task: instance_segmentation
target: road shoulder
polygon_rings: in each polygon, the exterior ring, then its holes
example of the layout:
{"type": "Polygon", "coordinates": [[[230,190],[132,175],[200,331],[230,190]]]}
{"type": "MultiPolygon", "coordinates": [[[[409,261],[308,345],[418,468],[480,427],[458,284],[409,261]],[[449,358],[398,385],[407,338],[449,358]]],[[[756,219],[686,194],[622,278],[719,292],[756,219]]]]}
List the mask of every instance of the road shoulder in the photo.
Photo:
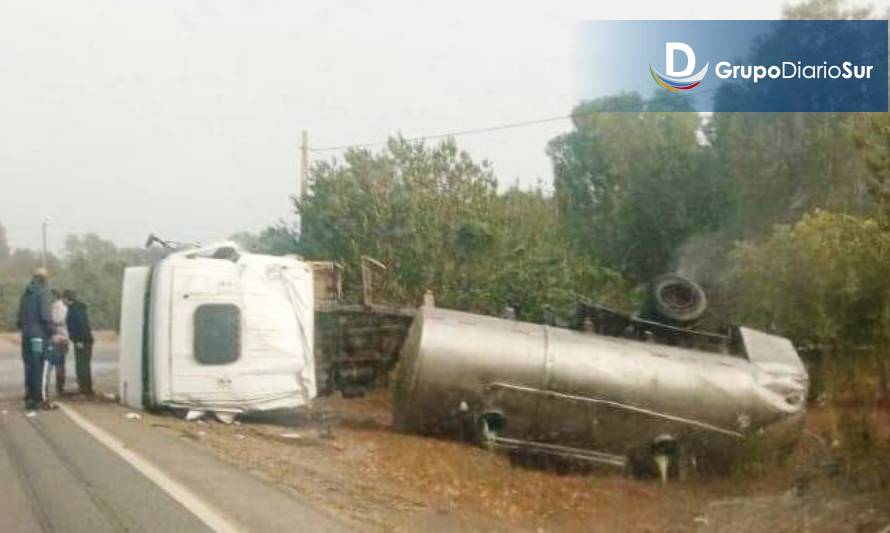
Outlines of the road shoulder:
{"type": "Polygon", "coordinates": [[[126,410],[118,405],[84,402],[69,402],[66,406],[91,424],[110,435],[124,447],[190,491],[200,500],[229,520],[239,529],[249,529],[243,526],[248,523],[252,531],[288,531],[301,530],[324,531],[342,531],[355,529],[355,524],[346,524],[338,518],[317,510],[282,490],[210,455],[184,438],[177,438],[167,433],[159,431],[143,418],[125,418],[126,410]]]}

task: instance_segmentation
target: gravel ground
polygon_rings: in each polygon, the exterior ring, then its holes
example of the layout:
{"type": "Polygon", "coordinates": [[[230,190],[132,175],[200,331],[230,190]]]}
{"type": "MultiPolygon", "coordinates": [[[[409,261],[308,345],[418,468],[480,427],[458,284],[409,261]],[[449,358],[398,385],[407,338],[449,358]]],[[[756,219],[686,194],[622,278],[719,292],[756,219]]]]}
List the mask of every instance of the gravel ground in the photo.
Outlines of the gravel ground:
{"type": "MultiPolygon", "coordinates": [[[[877,531],[890,524],[890,481],[886,454],[871,457],[875,467],[857,472],[831,459],[831,433],[837,422],[837,415],[819,408],[810,414],[810,435],[783,467],[741,474],[731,479],[695,479],[666,486],[627,478],[613,471],[564,473],[514,465],[507,457],[460,443],[395,433],[390,428],[390,399],[384,390],[360,399],[320,398],[314,413],[227,425],[209,421],[187,422],[171,416],[145,416],[143,422],[199,442],[225,459],[296,492],[316,504],[359,520],[371,530],[580,531],[877,531]],[[318,412],[326,412],[326,424],[318,423],[318,412]]],[[[879,426],[890,433],[890,413],[881,412],[879,426]]],[[[879,437],[890,447],[890,435],[880,433],[879,437]]]]}

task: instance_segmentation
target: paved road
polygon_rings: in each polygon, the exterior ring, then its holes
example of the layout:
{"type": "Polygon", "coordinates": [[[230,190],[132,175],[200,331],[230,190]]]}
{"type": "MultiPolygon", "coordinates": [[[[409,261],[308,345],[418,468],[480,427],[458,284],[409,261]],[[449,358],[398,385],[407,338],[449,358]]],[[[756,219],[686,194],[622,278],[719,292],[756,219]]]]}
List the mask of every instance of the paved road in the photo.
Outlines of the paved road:
{"type": "MultiPolygon", "coordinates": [[[[190,512],[115,454],[97,442],[60,411],[43,411],[32,417],[26,416],[21,403],[23,371],[18,345],[0,340],[0,488],[0,532],[60,531],[70,532],[155,531],[208,531],[207,527],[190,512]]],[[[116,371],[116,356],[113,345],[100,344],[94,356],[96,373],[100,379],[116,371]]],[[[68,364],[69,385],[74,390],[73,364],[68,364]]]]}
{"type": "MultiPolygon", "coordinates": [[[[24,393],[23,384],[24,377],[19,345],[9,341],[4,338],[0,338],[0,401],[9,400],[17,400],[23,397],[24,393]]],[[[103,385],[113,384],[117,378],[117,347],[115,343],[105,342],[99,342],[95,345],[92,365],[94,378],[100,390],[103,385]]],[[[66,361],[66,389],[73,392],[77,390],[77,384],[75,374],[75,365],[73,351],[69,354],[66,361]]]]}
{"type": "MultiPolygon", "coordinates": [[[[109,403],[71,402],[66,406],[74,414],[66,414],[63,410],[41,411],[30,417],[23,409],[23,373],[19,346],[0,337],[0,533],[41,531],[84,532],[151,531],[176,532],[209,531],[208,522],[231,531],[345,531],[356,528],[317,510],[297,498],[209,455],[206,450],[157,430],[141,419],[131,420],[124,416],[128,409],[109,403]],[[147,478],[146,464],[154,473],[147,478]],[[188,502],[189,510],[179,502],[188,502]],[[84,423],[92,427],[87,433],[84,423]]],[[[98,391],[113,392],[117,374],[117,349],[114,343],[99,344],[94,354],[94,380],[98,391]]],[[[77,388],[69,358],[70,390],[77,388]]]]}
{"type": "Polygon", "coordinates": [[[43,412],[32,418],[26,417],[18,403],[2,402],[0,418],[0,485],[3,489],[0,499],[0,532],[54,531],[77,532],[152,531],[208,531],[201,521],[116,455],[96,442],[59,411],[43,412]]]}

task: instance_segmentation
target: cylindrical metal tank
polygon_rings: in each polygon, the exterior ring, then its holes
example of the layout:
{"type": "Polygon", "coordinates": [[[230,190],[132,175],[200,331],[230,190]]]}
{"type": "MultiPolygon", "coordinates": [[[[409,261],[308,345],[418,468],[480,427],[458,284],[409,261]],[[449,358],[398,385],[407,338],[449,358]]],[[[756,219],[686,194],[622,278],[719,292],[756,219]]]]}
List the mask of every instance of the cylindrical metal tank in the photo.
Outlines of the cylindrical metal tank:
{"type": "Polygon", "coordinates": [[[667,438],[692,449],[723,445],[756,430],[799,416],[803,412],[807,375],[796,364],[764,366],[745,358],[575,331],[424,306],[418,311],[402,350],[395,391],[394,414],[397,429],[427,433],[447,433],[466,426],[467,421],[490,415],[503,442],[561,446],[607,453],[619,457],[667,438]]]}

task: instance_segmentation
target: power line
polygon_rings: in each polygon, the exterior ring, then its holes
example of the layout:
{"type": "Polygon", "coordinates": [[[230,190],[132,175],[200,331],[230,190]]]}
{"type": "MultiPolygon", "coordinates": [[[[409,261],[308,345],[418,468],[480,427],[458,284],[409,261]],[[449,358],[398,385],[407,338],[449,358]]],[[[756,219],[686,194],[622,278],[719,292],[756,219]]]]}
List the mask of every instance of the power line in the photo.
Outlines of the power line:
{"type": "MultiPolygon", "coordinates": [[[[495,131],[522,127],[558,121],[562,120],[571,119],[573,115],[569,114],[517,122],[502,124],[494,126],[470,129],[451,131],[453,132],[440,133],[405,139],[407,142],[415,142],[434,139],[484,133],[495,131]]],[[[342,150],[352,148],[365,148],[386,145],[386,141],[380,142],[373,142],[322,147],[323,148],[309,148],[313,152],[322,152],[342,150]]]]}
{"type": "MultiPolygon", "coordinates": [[[[508,123],[485,127],[458,130],[403,139],[408,142],[419,142],[429,140],[468,135],[487,133],[495,131],[525,127],[571,119],[601,113],[642,111],[647,104],[660,101],[656,98],[627,104],[623,106],[600,108],[581,113],[573,113],[542,118],[508,123]]],[[[388,141],[334,145],[317,148],[308,148],[311,152],[316,153],[382,146],[386,145],[388,141]]],[[[696,92],[695,96],[711,93],[720,88],[719,87],[696,92]]]]}

